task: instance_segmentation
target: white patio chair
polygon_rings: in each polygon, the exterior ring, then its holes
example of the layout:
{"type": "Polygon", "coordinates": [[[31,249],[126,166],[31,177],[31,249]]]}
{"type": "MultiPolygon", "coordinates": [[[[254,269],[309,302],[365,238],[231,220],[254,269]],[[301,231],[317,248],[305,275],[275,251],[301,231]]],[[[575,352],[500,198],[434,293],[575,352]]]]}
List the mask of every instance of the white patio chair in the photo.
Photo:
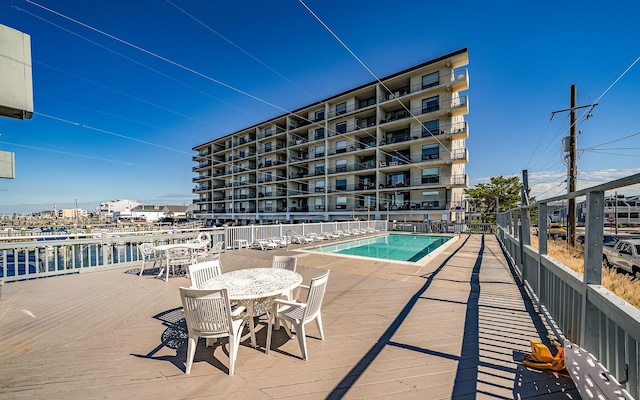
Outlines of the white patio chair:
{"type": "MultiPolygon", "coordinates": [[[[166,250],[166,270],[165,281],[168,281],[168,277],[170,272],[175,275],[175,268],[178,267],[178,269],[182,268],[195,263],[195,251],[188,247],[174,247],[166,250]]],[[[163,270],[161,270],[157,277],[162,276],[163,270]]]]}
{"type": "Polygon", "coordinates": [[[273,318],[283,321],[285,330],[291,339],[293,333],[287,327],[286,322],[292,323],[291,324],[299,343],[303,359],[307,362],[308,358],[306,340],[305,325],[310,322],[315,321],[319,331],[321,340],[324,340],[324,336],[321,315],[321,307],[327,284],[330,271],[312,280],[310,286],[300,285],[309,289],[306,301],[305,303],[280,299],[275,299],[272,311],[272,319],[270,316],[267,333],[266,354],[270,353],[273,318]]]}
{"type": "Polygon", "coordinates": [[[154,268],[157,261],[158,261],[156,252],[153,247],[150,243],[142,243],[137,247],[142,257],[142,264],[140,270],[139,277],[143,274],[145,263],[153,261],[154,268]]]}
{"type": "Polygon", "coordinates": [[[212,290],[195,289],[180,287],[180,294],[185,316],[189,338],[188,342],[186,368],[185,373],[190,374],[199,337],[210,339],[217,339],[225,337],[229,337],[229,375],[233,375],[236,358],[244,325],[247,321],[239,315],[246,309],[241,306],[232,311],[226,289],[212,290]]]}
{"type": "Polygon", "coordinates": [[[292,271],[296,272],[297,262],[297,258],[289,256],[273,256],[272,263],[272,268],[286,269],[292,271]]]}
{"type": "Polygon", "coordinates": [[[221,274],[221,265],[219,260],[213,260],[211,261],[206,261],[193,264],[189,265],[188,268],[189,275],[191,282],[191,287],[201,289],[203,283],[221,274]]]}
{"type": "Polygon", "coordinates": [[[223,250],[224,243],[223,241],[219,241],[214,243],[213,243],[209,249],[201,253],[199,252],[197,255],[197,259],[204,261],[209,261],[214,259],[220,255],[220,254],[223,250]]]}
{"type": "MultiPolygon", "coordinates": [[[[272,268],[284,269],[295,272],[297,267],[297,258],[289,256],[273,256],[272,263],[272,268]]],[[[281,293],[287,300],[291,300],[296,297],[294,297],[294,290],[298,291],[297,288],[281,293]]],[[[276,320],[276,328],[279,326],[276,320]]]]}

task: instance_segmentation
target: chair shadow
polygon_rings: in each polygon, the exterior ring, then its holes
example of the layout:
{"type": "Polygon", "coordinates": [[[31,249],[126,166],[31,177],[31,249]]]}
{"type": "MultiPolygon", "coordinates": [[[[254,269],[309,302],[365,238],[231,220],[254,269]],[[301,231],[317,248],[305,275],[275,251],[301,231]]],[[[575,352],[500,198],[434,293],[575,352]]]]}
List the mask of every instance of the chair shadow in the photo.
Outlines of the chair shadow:
{"type": "MultiPolygon", "coordinates": [[[[167,328],[162,333],[160,339],[160,343],[147,354],[129,354],[135,357],[170,362],[183,372],[186,372],[186,366],[188,342],[188,331],[182,306],[169,310],[165,311],[151,317],[158,320],[167,328]],[[169,355],[157,356],[155,355],[165,348],[175,350],[175,355],[169,355]]],[[[206,340],[202,338],[198,340],[193,363],[205,361],[214,367],[226,373],[229,372],[228,366],[229,348],[228,338],[222,338],[215,341],[212,346],[206,346],[206,340]],[[226,363],[216,358],[215,353],[219,346],[227,358],[226,363]]],[[[256,332],[256,340],[257,344],[266,343],[266,322],[264,322],[265,328],[256,332]]],[[[244,339],[239,343],[247,347],[251,347],[251,342],[248,327],[245,327],[243,334],[244,339]]],[[[288,338],[284,329],[281,329],[285,337],[288,338]]]]}

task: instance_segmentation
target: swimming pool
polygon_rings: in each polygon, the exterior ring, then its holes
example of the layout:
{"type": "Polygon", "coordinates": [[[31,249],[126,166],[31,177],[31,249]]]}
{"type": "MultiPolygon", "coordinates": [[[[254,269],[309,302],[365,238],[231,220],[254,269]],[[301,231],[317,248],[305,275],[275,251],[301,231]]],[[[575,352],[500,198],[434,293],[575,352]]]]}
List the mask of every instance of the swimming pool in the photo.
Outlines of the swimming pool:
{"type": "Polygon", "coordinates": [[[314,247],[313,250],[326,253],[384,259],[388,260],[416,262],[435,250],[451,239],[449,236],[443,236],[412,234],[390,234],[379,236],[359,239],[333,244],[314,247]]]}

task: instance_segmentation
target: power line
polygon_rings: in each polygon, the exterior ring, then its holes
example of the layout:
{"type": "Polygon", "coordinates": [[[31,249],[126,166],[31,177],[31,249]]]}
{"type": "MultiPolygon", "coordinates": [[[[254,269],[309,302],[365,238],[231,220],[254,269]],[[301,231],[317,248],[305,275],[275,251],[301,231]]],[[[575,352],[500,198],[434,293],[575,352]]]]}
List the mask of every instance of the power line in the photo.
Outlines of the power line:
{"type": "Polygon", "coordinates": [[[165,1],[195,21],[210,31],[215,34],[228,43],[260,64],[272,72],[310,96],[313,96],[309,92],[286,77],[281,74],[277,71],[259,59],[218,32],[185,10],[169,0],[165,1]]]}
{"type": "Polygon", "coordinates": [[[383,86],[404,109],[416,121],[421,125],[423,129],[433,136],[439,145],[446,151],[452,154],[452,150],[447,149],[439,140],[411,111],[393,92],[393,91],[388,88],[377,76],[338,36],[322,19],[305,4],[303,0],[298,0],[318,22],[342,45],[360,64],[379,84],[383,86]]]}
{"type": "MultiPolygon", "coordinates": [[[[185,66],[134,44],[103,31],[53,10],[38,4],[30,0],[25,1],[53,14],[61,17],[84,27],[121,43],[173,65],[206,79],[263,103],[284,112],[295,116],[314,125],[324,128],[325,126],[274,104],[249,93],[236,88],[230,85],[185,66]]],[[[443,150],[451,152],[436,138],[436,140],[443,148],[443,150]]],[[[382,153],[393,157],[395,155],[381,150],[382,153]]],[[[374,139],[376,137],[365,130],[364,132],[374,139]]],[[[428,131],[430,135],[434,136],[423,124],[423,128],[428,131]]],[[[367,144],[356,140],[353,141],[360,144],[367,144]]],[[[25,11],[15,6],[14,6],[18,10],[25,11]]],[[[104,48],[105,47],[94,42],[92,42],[104,48]]],[[[415,118],[416,118],[410,111],[408,112],[415,118]]]]}

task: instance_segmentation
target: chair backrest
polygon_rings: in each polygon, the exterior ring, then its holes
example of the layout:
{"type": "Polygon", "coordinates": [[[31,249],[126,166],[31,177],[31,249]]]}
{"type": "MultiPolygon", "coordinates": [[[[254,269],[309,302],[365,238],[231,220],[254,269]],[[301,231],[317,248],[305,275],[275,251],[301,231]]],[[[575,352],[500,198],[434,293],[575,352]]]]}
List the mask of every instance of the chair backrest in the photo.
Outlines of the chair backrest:
{"type": "Polygon", "coordinates": [[[188,331],[199,336],[218,336],[222,337],[230,334],[232,323],[230,303],[226,289],[212,290],[197,289],[180,287],[179,289],[188,331]]]}
{"type": "Polygon", "coordinates": [[[144,257],[149,256],[155,254],[155,251],[150,243],[141,243],[138,247],[140,252],[143,256],[144,257]]]}
{"type": "Polygon", "coordinates": [[[213,278],[221,274],[221,265],[219,260],[213,260],[193,264],[188,266],[189,275],[191,280],[191,284],[192,288],[201,288],[204,282],[213,278]]]}
{"type": "Polygon", "coordinates": [[[326,273],[318,277],[312,279],[309,290],[307,298],[305,311],[303,319],[306,320],[311,319],[321,312],[321,307],[327,284],[330,271],[328,270],[326,273]]]}
{"type": "Polygon", "coordinates": [[[272,262],[272,268],[285,269],[296,272],[297,262],[297,258],[289,256],[274,256],[272,262]]]}
{"type": "Polygon", "coordinates": [[[167,265],[185,265],[193,263],[193,251],[188,247],[176,247],[166,250],[167,265]]]}

